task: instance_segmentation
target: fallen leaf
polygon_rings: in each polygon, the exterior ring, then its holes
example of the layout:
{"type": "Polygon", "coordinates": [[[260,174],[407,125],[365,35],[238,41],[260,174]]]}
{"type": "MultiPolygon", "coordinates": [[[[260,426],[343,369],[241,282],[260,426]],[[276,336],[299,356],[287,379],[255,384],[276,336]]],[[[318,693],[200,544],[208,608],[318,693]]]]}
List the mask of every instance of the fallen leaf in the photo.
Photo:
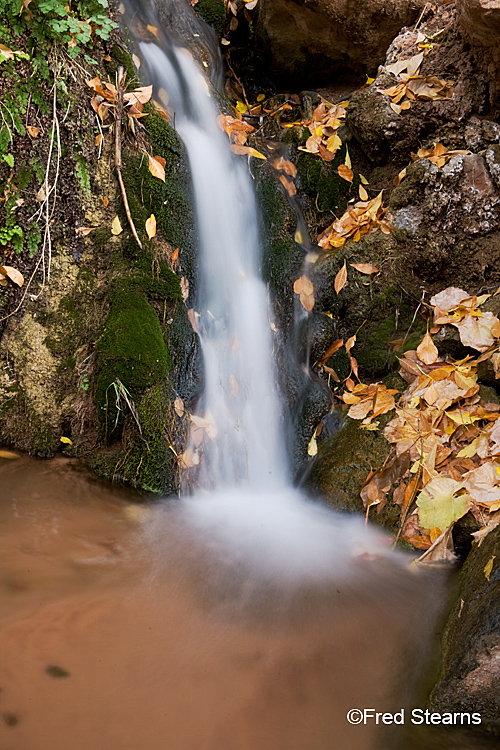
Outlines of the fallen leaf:
{"type": "Polygon", "coordinates": [[[21,457],[17,454],[7,450],[0,449],[0,458],[9,459],[16,459],[21,457]]]}
{"type": "Polygon", "coordinates": [[[165,167],[166,161],[163,157],[157,156],[151,157],[148,153],[149,166],[149,170],[152,175],[165,182],[165,167]]]}
{"type": "Polygon", "coordinates": [[[334,288],[337,294],[343,289],[347,282],[347,272],[346,261],[344,261],[344,264],[337,274],[334,281],[334,288]]]}
{"type": "Polygon", "coordinates": [[[105,207],[107,208],[107,207],[109,203],[109,198],[106,196],[104,196],[102,200],[105,207]]]}
{"type": "Polygon", "coordinates": [[[20,287],[22,287],[24,283],[24,278],[22,274],[16,269],[12,267],[8,266],[4,266],[0,265],[0,273],[5,277],[7,277],[17,285],[20,287]]]}
{"type": "Polygon", "coordinates": [[[174,262],[178,259],[179,252],[179,248],[178,247],[173,251],[171,260],[174,262]]]}
{"type": "Polygon", "coordinates": [[[86,236],[96,228],[92,227],[85,227],[81,226],[83,227],[77,227],[75,231],[76,235],[79,236],[86,236]]]}
{"type": "Polygon", "coordinates": [[[469,495],[458,495],[465,485],[448,477],[437,476],[427,483],[417,496],[417,504],[419,511],[419,517],[422,527],[429,530],[435,527],[446,529],[468,512],[470,501],[469,495]]]}
{"type": "Polygon", "coordinates": [[[73,445],[73,444],[70,438],[63,436],[61,437],[60,438],[60,442],[71,445],[73,445]]]}
{"type": "Polygon", "coordinates": [[[184,415],[185,411],[184,403],[180,397],[177,397],[174,401],[174,409],[177,415],[177,416],[181,417],[184,415]]]}
{"type": "Polygon", "coordinates": [[[321,360],[318,363],[319,366],[323,366],[334,353],[335,353],[342,347],[344,343],[343,339],[338,339],[332,343],[321,360]]]}
{"type": "Polygon", "coordinates": [[[337,170],[340,177],[345,180],[351,183],[352,183],[354,175],[353,174],[352,170],[344,164],[340,164],[342,165],[339,165],[337,170]]]}
{"type": "Polygon", "coordinates": [[[350,265],[361,273],[369,275],[375,273],[379,273],[379,269],[377,269],[374,265],[367,263],[363,263],[355,264],[351,263],[350,265]]]}
{"type": "Polygon", "coordinates": [[[418,356],[421,361],[428,365],[433,364],[437,360],[439,355],[437,347],[434,344],[428,332],[427,332],[422,341],[419,345],[416,350],[418,356]]]}
{"type": "Polygon", "coordinates": [[[494,555],[490,557],[484,568],[484,574],[487,581],[489,582],[491,573],[493,568],[494,560],[496,556],[494,555]]]}
{"type": "Polygon", "coordinates": [[[146,221],[145,226],[147,234],[149,239],[152,239],[156,234],[156,219],[154,215],[155,214],[151,214],[149,218],[146,221]]]}
{"type": "Polygon", "coordinates": [[[118,215],[113,219],[111,230],[113,235],[118,235],[123,231],[118,215]]]}
{"type": "Polygon", "coordinates": [[[39,130],[37,127],[28,125],[27,127],[26,125],[26,129],[31,137],[35,138],[38,136],[39,130]]]}

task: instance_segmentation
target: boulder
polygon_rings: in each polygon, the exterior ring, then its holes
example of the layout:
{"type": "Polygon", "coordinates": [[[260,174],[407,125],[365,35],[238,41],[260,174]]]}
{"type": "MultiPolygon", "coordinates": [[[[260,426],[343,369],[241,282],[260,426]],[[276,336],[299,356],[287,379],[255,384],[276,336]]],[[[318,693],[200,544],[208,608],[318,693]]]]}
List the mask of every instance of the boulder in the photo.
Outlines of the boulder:
{"type": "Polygon", "coordinates": [[[439,678],[431,696],[431,709],[437,711],[480,712],[482,721],[481,728],[500,735],[500,564],[500,529],[497,528],[488,535],[480,546],[475,542],[460,575],[460,590],[455,604],[450,613],[444,634],[442,667],[439,678]]]}
{"type": "Polygon", "coordinates": [[[464,40],[473,46],[477,66],[487,74],[491,82],[490,91],[490,102],[497,111],[500,105],[500,52],[498,43],[500,39],[500,0],[457,0],[458,19],[460,32],[464,40]]]}
{"type": "Polygon", "coordinates": [[[334,75],[349,70],[362,75],[365,71],[375,72],[379,64],[383,62],[387,48],[402,27],[414,22],[425,4],[424,0],[366,0],[362,3],[351,0],[260,0],[256,34],[256,45],[267,74],[283,87],[287,82],[295,88],[307,86],[312,80],[316,83],[329,80],[334,75]]]}

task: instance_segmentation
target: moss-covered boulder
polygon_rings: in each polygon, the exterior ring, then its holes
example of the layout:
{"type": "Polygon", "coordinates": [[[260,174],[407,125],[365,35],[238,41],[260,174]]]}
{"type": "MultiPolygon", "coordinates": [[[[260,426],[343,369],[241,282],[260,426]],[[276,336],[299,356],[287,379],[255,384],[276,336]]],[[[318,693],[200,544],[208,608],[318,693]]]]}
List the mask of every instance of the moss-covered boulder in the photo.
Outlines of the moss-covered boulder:
{"type": "Polygon", "coordinates": [[[481,729],[500,736],[500,564],[500,534],[498,528],[486,536],[481,544],[475,543],[460,574],[458,596],[449,616],[444,633],[442,647],[443,654],[441,672],[430,699],[431,709],[436,711],[481,713],[481,729]]]}

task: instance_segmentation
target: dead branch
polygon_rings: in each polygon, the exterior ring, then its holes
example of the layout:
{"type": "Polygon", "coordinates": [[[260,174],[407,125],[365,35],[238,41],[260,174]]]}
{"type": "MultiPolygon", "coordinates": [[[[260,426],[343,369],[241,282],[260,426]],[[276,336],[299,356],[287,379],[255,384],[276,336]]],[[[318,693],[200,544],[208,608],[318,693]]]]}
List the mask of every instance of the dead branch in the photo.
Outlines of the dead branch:
{"type": "Polygon", "coordinates": [[[139,238],[131,215],[127,196],[121,173],[122,164],[121,157],[121,126],[123,114],[123,90],[124,68],[120,66],[118,70],[117,79],[117,98],[115,114],[115,167],[127,218],[133,235],[140,249],[142,250],[142,244],[139,238]]]}

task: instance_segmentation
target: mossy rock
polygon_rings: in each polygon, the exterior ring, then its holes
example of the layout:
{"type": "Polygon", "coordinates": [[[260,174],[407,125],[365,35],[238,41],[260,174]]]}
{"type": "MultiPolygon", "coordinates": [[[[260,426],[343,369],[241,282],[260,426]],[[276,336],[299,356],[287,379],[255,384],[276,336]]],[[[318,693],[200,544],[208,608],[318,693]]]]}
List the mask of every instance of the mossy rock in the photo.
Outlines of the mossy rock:
{"type": "Polygon", "coordinates": [[[106,432],[111,432],[117,416],[116,401],[113,395],[113,384],[119,380],[130,394],[132,399],[140,398],[145,391],[160,382],[166,380],[171,363],[157,315],[142,293],[131,287],[126,285],[116,288],[111,297],[111,306],[106,322],[104,332],[96,347],[98,361],[96,387],[96,405],[106,432]]]}
{"type": "Polygon", "coordinates": [[[480,546],[475,543],[460,573],[458,596],[449,616],[443,637],[441,673],[430,699],[431,710],[438,711],[479,712],[481,716],[481,729],[500,736],[500,674],[498,668],[498,660],[500,652],[500,540],[500,531],[498,527],[489,533],[480,546]],[[485,569],[489,562],[492,567],[487,577],[485,569]]]}
{"type": "MultiPolygon", "coordinates": [[[[365,513],[360,493],[370,471],[381,467],[389,454],[391,447],[380,431],[369,431],[361,429],[358,422],[346,416],[344,426],[337,434],[323,442],[318,441],[318,453],[312,464],[304,487],[312,494],[324,498],[331,507],[347,513],[365,513]]],[[[392,532],[396,530],[400,514],[400,508],[389,500],[379,513],[376,508],[370,511],[370,519],[392,532]]],[[[385,422],[389,420],[390,414],[380,421],[385,422]]]]}
{"type": "MultiPolygon", "coordinates": [[[[362,238],[358,243],[349,240],[340,251],[317,264],[312,274],[316,301],[315,309],[332,314],[344,339],[356,334],[356,343],[352,352],[363,372],[372,377],[380,378],[398,367],[398,359],[404,352],[417,347],[426,332],[425,322],[415,314],[418,304],[415,298],[396,282],[396,270],[392,267],[393,258],[397,256],[398,244],[394,236],[377,232],[362,238]],[[351,267],[351,263],[370,263],[383,270],[381,274],[374,276],[363,274],[351,267]],[[334,288],[334,279],[345,262],[347,270],[348,284],[337,294],[334,288]],[[393,341],[402,341],[396,350],[393,341]]],[[[342,371],[337,373],[342,376],[346,368],[345,354],[340,351],[331,360],[331,366],[335,369],[339,366],[342,371]]]]}
{"type": "Polygon", "coordinates": [[[313,198],[315,208],[320,214],[327,211],[339,216],[343,213],[351,193],[357,196],[357,187],[360,181],[359,175],[355,175],[352,188],[348,182],[340,177],[337,172],[337,167],[345,162],[346,150],[345,144],[337,153],[333,161],[327,162],[315,155],[300,151],[296,163],[301,188],[313,198]]]}
{"type": "MultiPolygon", "coordinates": [[[[299,269],[304,256],[304,251],[295,241],[294,237],[297,224],[297,217],[289,202],[284,190],[273,172],[264,164],[256,166],[255,175],[256,179],[255,186],[257,203],[260,219],[260,224],[263,247],[262,273],[264,280],[270,284],[275,290],[282,290],[291,278],[290,274],[299,269]]],[[[292,293],[290,286],[289,296],[291,300],[292,293]]]]}
{"type": "Polygon", "coordinates": [[[198,3],[194,6],[196,11],[203,19],[207,23],[213,28],[219,37],[222,37],[224,33],[224,28],[227,16],[223,0],[198,0],[198,3]]]}
{"type": "Polygon", "coordinates": [[[138,489],[156,493],[172,493],[175,488],[174,472],[175,460],[167,439],[173,419],[172,398],[173,392],[169,383],[165,381],[146,390],[138,402],[136,413],[137,422],[129,413],[125,419],[122,442],[120,448],[114,447],[102,450],[90,461],[91,468],[98,474],[108,479],[120,480],[138,489]]]}

